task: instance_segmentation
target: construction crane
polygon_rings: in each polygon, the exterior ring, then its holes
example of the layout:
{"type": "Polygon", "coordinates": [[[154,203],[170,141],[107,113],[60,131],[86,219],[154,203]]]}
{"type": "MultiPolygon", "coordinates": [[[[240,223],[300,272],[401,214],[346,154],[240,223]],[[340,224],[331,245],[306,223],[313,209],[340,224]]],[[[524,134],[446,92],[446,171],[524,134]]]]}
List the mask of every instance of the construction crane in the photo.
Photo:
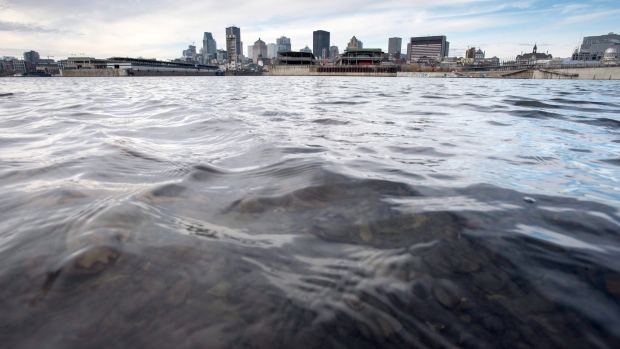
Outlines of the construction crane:
{"type": "Polygon", "coordinates": [[[195,41],[191,40],[188,36],[187,38],[192,44],[192,46],[195,46],[195,41]]]}

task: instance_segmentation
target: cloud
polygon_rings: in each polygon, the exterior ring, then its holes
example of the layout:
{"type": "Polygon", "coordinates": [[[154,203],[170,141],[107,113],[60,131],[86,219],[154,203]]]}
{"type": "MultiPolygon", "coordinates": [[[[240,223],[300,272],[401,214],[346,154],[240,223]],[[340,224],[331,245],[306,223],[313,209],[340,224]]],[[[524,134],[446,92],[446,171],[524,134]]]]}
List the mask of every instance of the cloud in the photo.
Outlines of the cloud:
{"type": "Polygon", "coordinates": [[[51,28],[46,28],[46,27],[31,23],[26,23],[8,22],[0,21],[0,31],[15,32],[20,32],[43,33],[57,33],[76,34],[81,35],[71,30],[66,30],[51,28]]]}
{"type": "Polygon", "coordinates": [[[312,45],[312,30],[324,29],[331,32],[331,41],[342,50],[353,35],[363,41],[365,47],[380,47],[386,50],[389,37],[402,37],[404,47],[410,36],[446,35],[453,48],[489,43],[483,50],[492,55],[507,56],[519,54],[511,51],[519,44],[502,45],[507,42],[548,42],[554,54],[571,54],[562,51],[569,41],[569,36],[579,37],[579,29],[573,24],[595,22],[587,28],[608,33],[617,22],[609,19],[618,17],[618,8],[615,2],[593,2],[573,3],[562,1],[517,0],[505,3],[487,0],[338,0],[289,1],[279,0],[238,0],[233,3],[213,0],[184,2],[180,5],[178,0],[107,0],[100,6],[81,0],[0,0],[0,41],[4,47],[29,47],[43,51],[85,52],[89,56],[106,57],[115,55],[152,57],[167,59],[179,57],[192,39],[200,49],[203,31],[212,32],[220,48],[224,47],[224,29],[231,25],[240,26],[245,47],[260,38],[269,44],[282,34],[292,39],[293,50],[312,45]],[[605,25],[613,26],[602,31],[605,25]]]}

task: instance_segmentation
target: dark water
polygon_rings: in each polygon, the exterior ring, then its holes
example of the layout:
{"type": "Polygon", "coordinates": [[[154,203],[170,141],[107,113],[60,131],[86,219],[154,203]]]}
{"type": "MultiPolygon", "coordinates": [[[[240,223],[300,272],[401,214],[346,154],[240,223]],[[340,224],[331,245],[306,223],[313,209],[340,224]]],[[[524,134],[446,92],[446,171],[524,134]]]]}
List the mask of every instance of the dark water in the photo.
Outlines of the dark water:
{"type": "Polygon", "coordinates": [[[618,348],[620,337],[620,83],[610,82],[466,79],[350,78],[216,78],[66,79],[3,79],[0,83],[0,346],[17,348],[618,348]]]}

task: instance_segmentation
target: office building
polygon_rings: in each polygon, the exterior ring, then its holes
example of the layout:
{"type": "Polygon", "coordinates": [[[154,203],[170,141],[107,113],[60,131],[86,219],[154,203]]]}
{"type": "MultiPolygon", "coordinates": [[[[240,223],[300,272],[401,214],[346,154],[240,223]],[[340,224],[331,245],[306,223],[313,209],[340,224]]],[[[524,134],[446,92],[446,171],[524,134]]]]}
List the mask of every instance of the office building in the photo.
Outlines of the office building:
{"type": "Polygon", "coordinates": [[[400,58],[402,47],[402,38],[396,37],[392,37],[394,38],[389,38],[388,49],[388,55],[389,55],[394,58],[400,58]]]}
{"type": "Polygon", "coordinates": [[[315,57],[323,59],[329,58],[330,36],[329,32],[322,30],[318,30],[313,32],[313,49],[312,51],[315,57]]]}
{"type": "Polygon", "coordinates": [[[226,40],[226,48],[228,63],[228,69],[232,70],[236,70],[238,66],[239,58],[237,52],[237,40],[235,35],[227,35],[226,40]]]}
{"type": "Polygon", "coordinates": [[[306,45],[304,48],[300,49],[300,52],[312,53],[312,50],[306,45]]]}
{"type": "Polygon", "coordinates": [[[187,50],[183,50],[182,53],[183,60],[184,59],[189,60],[193,60],[197,53],[196,50],[196,46],[192,45],[189,45],[187,50]]]}
{"type": "Polygon", "coordinates": [[[584,37],[579,52],[575,52],[572,57],[573,60],[577,60],[592,61],[601,60],[604,58],[606,50],[613,47],[616,51],[620,49],[620,35],[611,32],[606,35],[584,37]]]}
{"type": "Polygon", "coordinates": [[[24,52],[23,57],[24,57],[24,61],[34,63],[38,63],[40,59],[39,53],[35,51],[27,51],[29,52],[24,52]]]}
{"type": "Polygon", "coordinates": [[[291,51],[291,39],[284,36],[281,37],[276,39],[277,50],[278,52],[283,51],[291,51]]]}
{"type": "Polygon", "coordinates": [[[268,55],[267,50],[267,46],[264,41],[263,42],[260,38],[254,43],[253,50],[253,51],[255,59],[254,61],[258,61],[259,58],[269,58],[268,55]]]}
{"type": "Polygon", "coordinates": [[[248,45],[247,48],[247,54],[246,58],[250,59],[254,62],[256,62],[254,55],[254,45],[248,45]]]}
{"type": "Polygon", "coordinates": [[[278,46],[274,43],[270,43],[268,44],[267,45],[267,50],[268,58],[275,59],[277,56],[277,52],[278,52],[277,48],[278,46]]]}
{"type": "Polygon", "coordinates": [[[411,58],[411,43],[409,42],[408,44],[407,42],[406,58],[408,60],[412,59],[411,58]]]}
{"type": "Polygon", "coordinates": [[[339,57],[340,55],[338,46],[332,45],[334,46],[330,46],[330,58],[334,59],[335,58],[339,57]]]}
{"type": "MultiPolygon", "coordinates": [[[[227,40],[230,35],[234,35],[235,37],[235,54],[239,60],[241,55],[243,55],[243,51],[242,46],[240,28],[232,26],[227,28],[226,29],[226,34],[227,40]]],[[[229,57],[230,59],[230,55],[229,53],[229,57]]]]}
{"type": "Polygon", "coordinates": [[[208,32],[205,32],[203,38],[203,47],[202,51],[203,59],[203,64],[207,64],[212,60],[217,58],[217,53],[216,42],[213,38],[212,33],[208,32]]]}
{"type": "Polygon", "coordinates": [[[363,42],[358,40],[354,35],[347,46],[347,49],[358,48],[363,48],[363,42]]]}
{"type": "Polygon", "coordinates": [[[446,36],[428,36],[424,37],[412,37],[410,40],[410,50],[409,54],[412,61],[416,61],[422,57],[429,58],[436,58],[437,61],[441,61],[444,57],[448,55],[449,49],[449,43],[446,39],[446,36]]]}

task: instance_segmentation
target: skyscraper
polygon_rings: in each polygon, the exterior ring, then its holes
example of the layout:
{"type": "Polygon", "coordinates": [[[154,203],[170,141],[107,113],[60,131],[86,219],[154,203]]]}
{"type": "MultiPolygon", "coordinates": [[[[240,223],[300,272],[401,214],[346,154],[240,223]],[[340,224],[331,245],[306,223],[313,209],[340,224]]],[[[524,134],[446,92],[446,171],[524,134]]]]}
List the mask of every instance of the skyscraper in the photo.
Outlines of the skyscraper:
{"type": "Polygon", "coordinates": [[[322,30],[318,30],[313,32],[313,54],[318,58],[329,58],[330,37],[330,33],[326,31],[322,30]]]}
{"type": "Polygon", "coordinates": [[[216,59],[217,53],[216,41],[213,38],[212,33],[208,32],[204,32],[203,43],[203,63],[205,64],[209,63],[212,59],[216,59]]]}
{"type": "MultiPolygon", "coordinates": [[[[239,56],[243,55],[243,52],[241,38],[240,28],[232,26],[227,28],[226,29],[226,36],[234,35],[236,37],[235,41],[236,45],[235,50],[236,48],[236,55],[239,56]]],[[[230,53],[229,55],[229,60],[230,58],[230,53]]]]}
{"type": "Polygon", "coordinates": [[[354,36],[353,36],[347,46],[347,49],[353,48],[357,48],[359,49],[363,48],[363,42],[359,40],[354,36]]]}
{"type": "Polygon", "coordinates": [[[412,37],[410,41],[411,48],[410,49],[410,60],[417,60],[422,57],[437,57],[440,59],[448,55],[449,49],[449,42],[446,41],[446,36],[428,36],[424,37],[412,37]]]}
{"type": "Polygon", "coordinates": [[[227,35],[226,40],[226,48],[228,61],[229,69],[234,70],[236,69],[239,59],[237,53],[237,45],[236,36],[234,35],[227,35]]]}
{"type": "Polygon", "coordinates": [[[277,50],[278,52],[283,51],[291,51],[291,39],[284,36],[281,37],[276,39],[277,50]]]}
{"type": "Polygon", "coordinates": [[[277,48],[278,46],[274,43],[268,43],[267,46],[268,58],[276,58],[277,56],[278,49],[277,48]]]}
{"type": "Polygon", "coordinates": [[[267,55],[267,46],[264,41],[263,42],[260,38],[254,43],[253,48],[253,50],[255,58],[255,61],[258,61],[259,58],[268,58],[267,55]]]}
{"type": "Polygon", "coordinates": [[[396,37],[392,37],[394,38],[389,38],[388,53],[388,55],[390,55],[394,58],[400,58],[402,46],[402,38],[396,37]]]}
{"type": "Polygon", "coordinates": [[[247,48],[247,56],[246,58],[250,59],[254,62],[256,62],[256,60],[254,56],[254,45],[248,45],[247,48]]]}

